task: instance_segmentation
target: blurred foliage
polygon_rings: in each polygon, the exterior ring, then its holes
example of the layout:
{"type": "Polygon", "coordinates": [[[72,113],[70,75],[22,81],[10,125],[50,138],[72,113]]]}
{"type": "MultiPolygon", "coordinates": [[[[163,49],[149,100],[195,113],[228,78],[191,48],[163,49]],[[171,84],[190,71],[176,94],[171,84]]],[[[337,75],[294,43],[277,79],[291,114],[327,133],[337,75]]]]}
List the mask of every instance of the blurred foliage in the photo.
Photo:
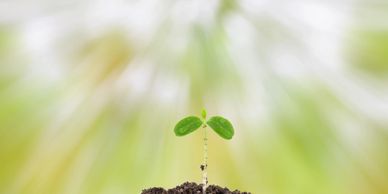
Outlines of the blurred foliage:
{"type": "MultiPolygon", "coordinates": [[[[325,194],[388,194],[388,154],[387,91],[386,86],[388,38],[385,23],[375,20],[376,1],[358,1],[346,3],[296,1],[290,3],[273,1],[174,1],[162,2],[148,1],[76,2],[27,2],[23,4],[3,2],[0,9],[0,194],[57,194],[139,193],[142,189],[153,186],[173,187],[185,181],[201,181],[202,143],[203,133],[197,131],[188,137],[176,138],[173,132],[174,125],[183,115],[199,115],[201,108],[207,108],[208,116],[225,115],[235,126],[235,135],[232,141],[224,141],[213,133],[209,133],[209,183],[257,193],[296,194],[304,193],[325,194]],[[364,73],[372,77],[375,82],[364,79],[364,73]]],[[[386,11],[377,17],[384,18],[386,11]]]]}
{"type": "Polygon", "coordinates": [[[353,38],[349,46],[350,53],[349,54],[351,62],[356,67],[368,73],[381,77],[386,77],[388,72],[388,56],[387,52],[388,48],[388,31],[382,30],[375,31],[371,30],[366,30],[357,32],[352,35],[353,38]]]}

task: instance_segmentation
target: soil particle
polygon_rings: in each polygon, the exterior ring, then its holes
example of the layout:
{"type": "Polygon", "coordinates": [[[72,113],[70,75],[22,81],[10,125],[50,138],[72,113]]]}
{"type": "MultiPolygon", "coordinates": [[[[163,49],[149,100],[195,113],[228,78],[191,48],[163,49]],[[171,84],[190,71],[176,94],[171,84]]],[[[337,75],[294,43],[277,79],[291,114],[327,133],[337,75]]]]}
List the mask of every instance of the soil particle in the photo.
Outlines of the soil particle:
{"type": "MultiPolygon", "coordinates": [[[[202,194],[202,184],[198,184],[191,182],[186,182],[176,187],[175,188],[166,190],[162,188],[158,187],[156,187],[148,189],[143,190],[141,194],[202,194]]],[[[223,188],[219,186],[215,185],[209,185],[206,190],[206,194],[252,194],[249,192],[241,192],[237,190],[233,191],[231,191],[227,188],[223,188]]]]}
{"type": "Polygon", "coordinates": [[[205,167],[204,165],[200,165],[201,172],[202,171],[204,171],[205,167]]]}

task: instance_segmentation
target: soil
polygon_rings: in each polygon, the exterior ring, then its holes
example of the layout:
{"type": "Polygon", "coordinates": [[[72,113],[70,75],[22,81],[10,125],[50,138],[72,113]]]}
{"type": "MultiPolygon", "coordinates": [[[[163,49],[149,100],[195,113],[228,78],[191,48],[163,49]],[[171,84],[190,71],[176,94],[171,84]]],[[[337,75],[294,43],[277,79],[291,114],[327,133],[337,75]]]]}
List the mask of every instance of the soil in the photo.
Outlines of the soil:
{"type": "MultiPolygon", "coordinates": [[[[202,184],[198,184],[191,182],[186,182],[176,187],[175,188],[166,190],[166,189],[160,187],[156,187],[143,190],[141,194],[202,194],[202,184]]],[[[237,190],[231,191],[227,188],[223,188],[219,186],[215,185],[209,185],[206,190],[206,194],[252,194],[249,192],[241,192],[237,190]]]]}

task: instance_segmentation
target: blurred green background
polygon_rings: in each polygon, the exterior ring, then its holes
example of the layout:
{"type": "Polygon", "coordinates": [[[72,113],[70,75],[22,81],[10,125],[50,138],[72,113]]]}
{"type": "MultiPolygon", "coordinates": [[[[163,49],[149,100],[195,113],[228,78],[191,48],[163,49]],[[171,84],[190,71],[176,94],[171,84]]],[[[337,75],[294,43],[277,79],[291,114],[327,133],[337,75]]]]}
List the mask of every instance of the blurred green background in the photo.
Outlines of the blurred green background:
{"type": "Polygon", "coordinates": [[[210,115],[223,115],[233,123],[236,131],[235,137],[227,142],[211,132],[209,139],[209,184],[217,184],[258,194],[388,194],[388,2],[383,0],[312,1],[224,0],[173,0],[53,1],[42,0],[20,1],[0,1],[0,194],[136,194],[151,186],[173,187],[185,181],[201,181],[200,165],[202,161],[202,132],[180,138],[174,136],[173,127],[180,118],[187,115],[198,115],[204,106],[210,115]]]}

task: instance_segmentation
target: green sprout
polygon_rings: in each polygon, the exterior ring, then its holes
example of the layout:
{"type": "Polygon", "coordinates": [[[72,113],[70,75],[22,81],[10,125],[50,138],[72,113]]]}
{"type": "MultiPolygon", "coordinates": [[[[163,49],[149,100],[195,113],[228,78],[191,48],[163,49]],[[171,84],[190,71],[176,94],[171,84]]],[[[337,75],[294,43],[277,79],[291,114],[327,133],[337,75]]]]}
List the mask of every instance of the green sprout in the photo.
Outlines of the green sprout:
{"type": "Polygon", "coordinates": [[[226,119],[220,116],[214,116],[207,120],[206,121],[207,114],[205,109],[203,109],[201,114],[202,118],[195,116],[189,116],[179,121],[176,125],[174,129],[176,136],[184,136],[188,134],[193,132],[201,127],[201,125],[204,130],[204,149],[203,147],[204,153],[204,159],[203,163],[200,167],[202,171],[203,193],[205,193],[208,184],[207,171],[207,166],[208,168],[207,162],[208,158],[207,147],[208,146],[207,141],[208,141],[206,128],[209,126],[220,136],[225,139],[229,140],[233,138],[234,133],[234,129],[231,123],[226,119]]]}

